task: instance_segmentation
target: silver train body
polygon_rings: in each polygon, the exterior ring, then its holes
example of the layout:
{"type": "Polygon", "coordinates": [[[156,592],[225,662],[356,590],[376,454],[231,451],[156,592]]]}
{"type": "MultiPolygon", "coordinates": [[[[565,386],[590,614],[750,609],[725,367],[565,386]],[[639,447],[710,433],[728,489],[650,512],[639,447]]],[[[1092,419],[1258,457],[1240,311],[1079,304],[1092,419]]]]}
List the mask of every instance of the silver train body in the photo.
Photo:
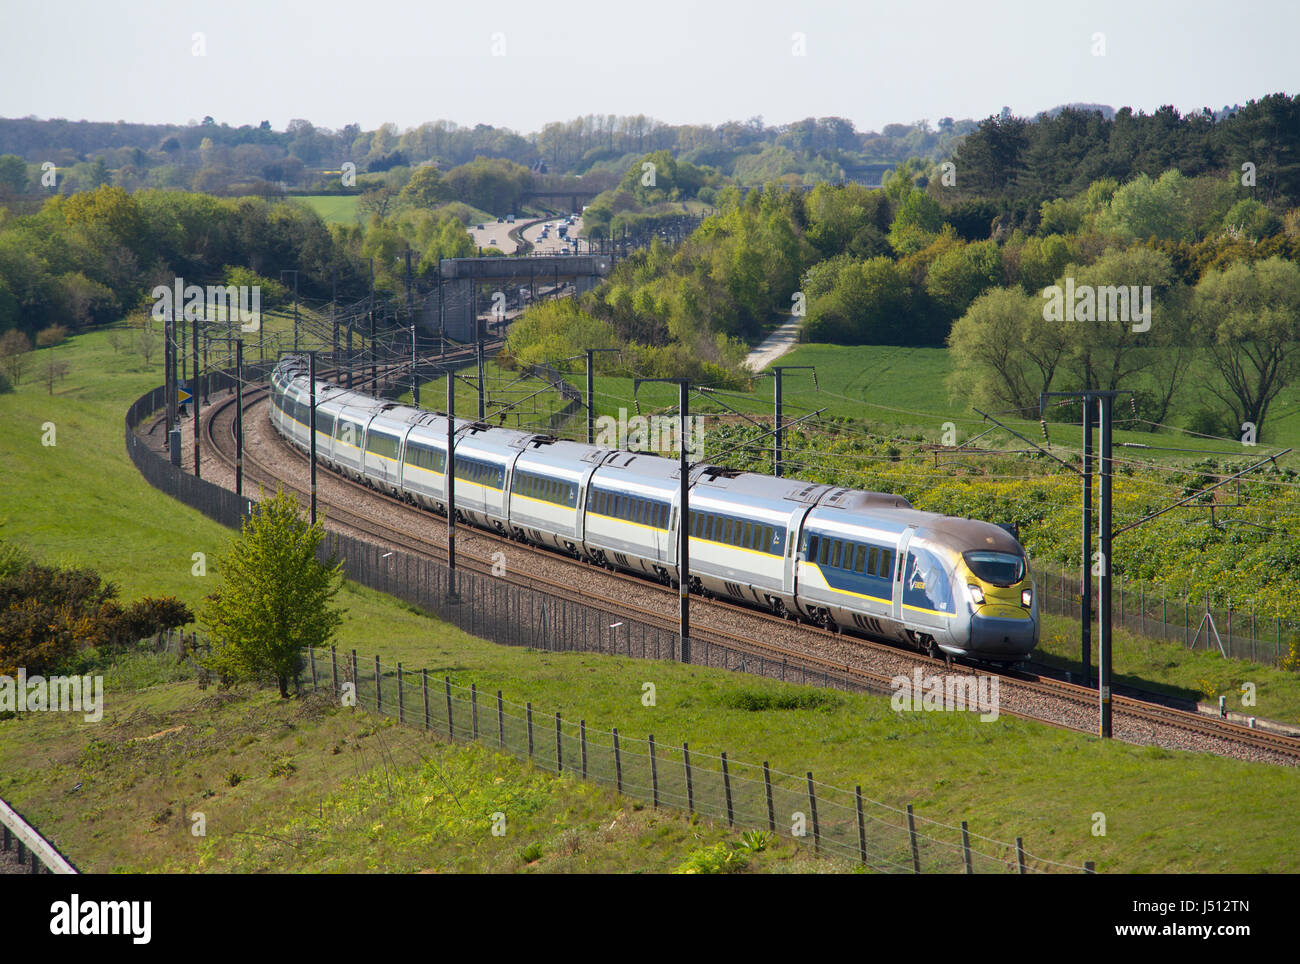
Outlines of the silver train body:
{"type": "MultiPolygon", "coordinates": [[[[742,602],[780,614],[964,658],[1008,664],[1024,660],[1037,645],[1040,623],[1037,595],[1021,545],[998,525],[915,510],[900,497],[695,464],[689,484],[691,590],[742,602]]],[[[614,450],[458,419],[454,425],[457,516],[469,523],[580,558],[675,585],[681,576],[677,558],[680,496],[679,462],[654,455],[614,450]]],[[[317,458],[338,472],[433,511],[446,513],[446,417],[317,381],[317,458]]],[[[272,373],[272,423],[283,436],[304,452],[309,448],[310,388],[307,361],[287,355],[272,373]]]]}

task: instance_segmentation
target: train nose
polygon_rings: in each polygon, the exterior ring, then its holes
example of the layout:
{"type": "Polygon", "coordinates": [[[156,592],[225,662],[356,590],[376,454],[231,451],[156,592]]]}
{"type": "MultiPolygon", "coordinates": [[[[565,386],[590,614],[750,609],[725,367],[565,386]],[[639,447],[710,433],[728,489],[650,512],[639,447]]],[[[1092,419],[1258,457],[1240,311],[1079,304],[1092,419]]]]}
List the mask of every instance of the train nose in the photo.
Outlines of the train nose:
{"type": "Polygon", "coordinates": [[[1036,612],[1028,618],[1012,618],[976,615],[972,616],[970,654],[976,658],[997,661],[1018,661],[1024,659],[1037,645],[1039,624],[1036,612]]]}

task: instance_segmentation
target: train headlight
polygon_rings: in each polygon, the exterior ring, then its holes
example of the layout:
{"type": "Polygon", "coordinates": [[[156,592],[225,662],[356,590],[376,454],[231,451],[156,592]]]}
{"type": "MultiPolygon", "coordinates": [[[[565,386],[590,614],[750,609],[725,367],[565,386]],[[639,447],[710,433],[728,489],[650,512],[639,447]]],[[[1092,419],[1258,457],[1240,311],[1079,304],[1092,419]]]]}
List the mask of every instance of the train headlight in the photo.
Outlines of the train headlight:
{"type": "Polygon", "coordinates": [[[1029,608],[1032,606],[1033,598],[1033,593],[1032,589],[1024,589],[1021,594],[1021,602],[1024,607],[1029,608]]]}
{"type": "Polygon", "coordinates": [[[977,585],[972,584],[968,584],[968,588],[973,602],[977,605],[983,605],[985,602],[985,596],[982,588],[977,585]]]}

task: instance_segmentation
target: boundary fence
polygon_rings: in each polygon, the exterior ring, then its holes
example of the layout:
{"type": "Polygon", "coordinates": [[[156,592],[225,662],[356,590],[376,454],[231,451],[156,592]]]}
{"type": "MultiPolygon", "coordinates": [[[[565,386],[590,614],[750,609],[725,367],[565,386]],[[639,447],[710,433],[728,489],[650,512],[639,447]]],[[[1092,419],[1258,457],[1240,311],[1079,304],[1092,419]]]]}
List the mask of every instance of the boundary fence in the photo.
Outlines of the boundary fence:
{"type": "Polygon", "coordinates": [[[585,720],[564,720],[560,714],[504,699],[501,691],[480,693],[475,682],[467,686],[398,664],[385,667],[378,656],[361,659],[355,650],[341,654],[334,648],[309,650],[305,672],[311,690],[341,698],[350,686],[357,706],[439,734],[450,741],[475,742],[513,754],[548,772],[581,777],[658,807],[668,807],[739,828],[763,830],[811,843],[816,853],[837,856],[883,873],[1035,873],[1055,870],[1094,872],[1092,861],[1080,867],[1035,856],[1025,850],[1022,837],[1011,843],[973,833],[965,820],[957,827],[916,815],[911,804],[902,810],[865,797],[860,785],[851,791],[816,781],[810,770],[801,776],[745,762],[680,745],[588,727],[585,720]]]}
{"type": "MultiPolygon", "coordinates": [[[[1115,625],[1143,636],[1180,642],[1191,650],[1218,650],[1223,656],[1278,666],[1287,655],[1291,640],[1300,637],[1300,622],[1276,617],[1259,616],[1252,605],[1251,610],[1234,609],[1230,600],[1216,607],[1208,594],[1202,599],[1171,595],[1164,589],[1152,589],[1143,584],[1126,586],[1122,576],[1116,576],[1112,615],[1115,625]]],[[[1081,602],[1081,579],[1077,575],[1039,570],[1034,572],[1040,595],[1040,608],[1052,614],[1078,618],[1081,602]]],[[[1093,623],[1098,617],[1097,594],[1093,586],[1093,623]]]]}

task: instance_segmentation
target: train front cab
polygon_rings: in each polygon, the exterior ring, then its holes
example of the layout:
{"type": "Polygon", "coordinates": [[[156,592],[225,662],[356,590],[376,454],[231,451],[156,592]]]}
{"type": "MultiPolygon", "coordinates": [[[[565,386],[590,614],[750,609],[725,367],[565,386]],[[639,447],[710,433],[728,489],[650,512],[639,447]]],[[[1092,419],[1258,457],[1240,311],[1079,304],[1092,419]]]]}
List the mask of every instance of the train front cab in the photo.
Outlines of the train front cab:
{"type": "Polygon", "coordinates": [[[954,560],[955,588],[963,594],[970,610],[969,627],[963,655],[980,660],[999,663],[1015,663],[1026,659],[1037,645],[1041,623],[1036,588],[1023,553],[1016,551],[974,549],[961,554],[954,560]]]}

